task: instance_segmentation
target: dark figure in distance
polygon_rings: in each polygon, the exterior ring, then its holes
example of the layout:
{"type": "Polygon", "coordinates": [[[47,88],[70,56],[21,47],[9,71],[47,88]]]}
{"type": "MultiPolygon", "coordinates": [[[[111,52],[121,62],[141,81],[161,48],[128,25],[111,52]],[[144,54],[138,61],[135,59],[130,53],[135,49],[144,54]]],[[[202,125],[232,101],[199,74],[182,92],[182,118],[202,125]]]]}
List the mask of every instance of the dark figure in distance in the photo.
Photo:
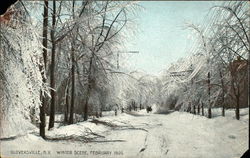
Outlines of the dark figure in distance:
{"type": "Polygon", "coordinates": [[[146,111],[147,109],[147,113],[151,112],[152,110],[151,106],[147,106],[146,111]]]}

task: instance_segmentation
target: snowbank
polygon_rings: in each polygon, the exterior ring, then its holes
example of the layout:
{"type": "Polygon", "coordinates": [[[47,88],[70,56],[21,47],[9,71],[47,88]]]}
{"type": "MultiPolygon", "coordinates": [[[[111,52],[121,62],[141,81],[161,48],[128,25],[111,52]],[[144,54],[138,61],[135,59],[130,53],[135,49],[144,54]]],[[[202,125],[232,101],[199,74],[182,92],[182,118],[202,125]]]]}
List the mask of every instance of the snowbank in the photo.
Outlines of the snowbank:
{"type": "MultiPolygon", "coordinates": [[[[120,158],[131,157],[140,157],[147,158],[158,157],[195,158],[199,157],[206,158],[229,158],[240,157],[248,148],[248,108],[241,110],[242,119],[237,121],[234,117],[234,110],[226,110],[226,117],[217,116],[210,119],[206,117],[198,115],[194,115],[186,112],[180,112],[176,111],[169,114],[157,114],[147,113],[143,110],[131,113],[123,113],[116,116],[110,115],[100,118],[96,122],[91,119],[87,122],[82,122],[71,125],[59,127],[47,132],[47,136],[53,137],[68,136],[72,135],[77,136],[85,136],[93,139],[94,135],[88,133],[94,133],[103,137],[97,141],[89,142],[69,140],[70,141],[45,141],[38,136],[31,134],[26,135],[13,140],[6,140],[1,142],[1,152],[4,156],[13,157],[46,157],[51,158],[58,157],[94,157],[98,158],[103,157],[110,158],[116,157],[120,158]],[[10,154],[14,150],[46,150],[51,151],[51,155],[37,155],[33,154],[27,155],[10,154]],[[93,155],[92,151],[110,151],[111,155],[93,155]],[[89,155],[75,155],[74,151],[84,151],[89,155]],[[57,153],[59,151],[69,151],[73,153],[69,155],[65,154],[61,155],[57,153]],[[114,152],[121,152],[121,155],[115,155],[114,152]]],[[[220,109],[214,109],[214,114],[220,113],[220,109]]]]}

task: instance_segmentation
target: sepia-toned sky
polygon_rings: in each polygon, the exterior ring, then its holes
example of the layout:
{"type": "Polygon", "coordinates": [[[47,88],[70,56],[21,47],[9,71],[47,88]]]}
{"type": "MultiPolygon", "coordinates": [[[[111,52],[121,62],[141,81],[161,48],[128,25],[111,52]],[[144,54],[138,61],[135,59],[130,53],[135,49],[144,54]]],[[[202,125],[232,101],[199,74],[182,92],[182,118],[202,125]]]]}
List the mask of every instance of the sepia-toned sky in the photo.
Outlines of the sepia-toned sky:
{"type": "Polygon", "coordinates": [[[131,37],[125,45],[126,45],[127,50],[136,50],[140,52],[139,54],[135,54],[131,55],[129,59],[131,64],[131,68],[141,70],[151,74],[157,75],[160,71],[167,67],[173,62],[178,60],[178,58],[187,56],[190,54],[188,51],[192,45],[193,42],[192,37],[190,30],[185,29],[185,23],[206,24],[205,17],[208,13],[210,8],[214,5],[222,3],[223,2],[209,1],[180,1],[182,2],[174,1],[143,1],[138,3],[145,9],[139,12],[137,17],[138,27],[138,31],[135,37],[131,36],[131,37]]]}

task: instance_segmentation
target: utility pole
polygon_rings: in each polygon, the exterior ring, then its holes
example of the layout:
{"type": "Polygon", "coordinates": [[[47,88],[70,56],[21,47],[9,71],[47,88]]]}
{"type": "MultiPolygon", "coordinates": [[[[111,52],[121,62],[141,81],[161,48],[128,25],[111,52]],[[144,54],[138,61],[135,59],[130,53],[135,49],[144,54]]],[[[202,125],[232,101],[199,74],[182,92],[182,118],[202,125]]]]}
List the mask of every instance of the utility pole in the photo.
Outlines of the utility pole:
{"type": "Polygon", "coordinates": [[[119,51],[121,52],[117,52],[117,69],[119,69],[119,54],[122,53],[135,54],[139,53],[139,51],[119,51]]]}

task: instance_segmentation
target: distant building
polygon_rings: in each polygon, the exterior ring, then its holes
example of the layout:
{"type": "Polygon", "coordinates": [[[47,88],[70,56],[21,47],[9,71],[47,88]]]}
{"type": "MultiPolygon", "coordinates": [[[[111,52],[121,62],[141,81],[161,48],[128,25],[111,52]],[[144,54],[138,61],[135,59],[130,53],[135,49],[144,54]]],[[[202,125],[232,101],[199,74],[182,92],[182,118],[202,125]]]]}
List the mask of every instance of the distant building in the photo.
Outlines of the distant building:
{"type": "Polygon", "coordinates": [[[225,99],[226,103],[225,105],[227,108],[231,108],[235,107],[236,103],[236,98],[235,93],[236,95],[239,91],[240,96],[238,97],[240,98],[239,101],[240,108],[247,107],[248,105],[248,74],[247,76],[248,72],[247,61],[245,60],[240,59],[240,57],[238,57],[238,59],[233,61],[229,66],[229,69],[231,73],[231,81],[232,79],[233,83],[229,83],[227,89],[229,92],[229,97],[228,95],[225,99]],[[234,86],[231,85],[234,84],[234,86]]]}

